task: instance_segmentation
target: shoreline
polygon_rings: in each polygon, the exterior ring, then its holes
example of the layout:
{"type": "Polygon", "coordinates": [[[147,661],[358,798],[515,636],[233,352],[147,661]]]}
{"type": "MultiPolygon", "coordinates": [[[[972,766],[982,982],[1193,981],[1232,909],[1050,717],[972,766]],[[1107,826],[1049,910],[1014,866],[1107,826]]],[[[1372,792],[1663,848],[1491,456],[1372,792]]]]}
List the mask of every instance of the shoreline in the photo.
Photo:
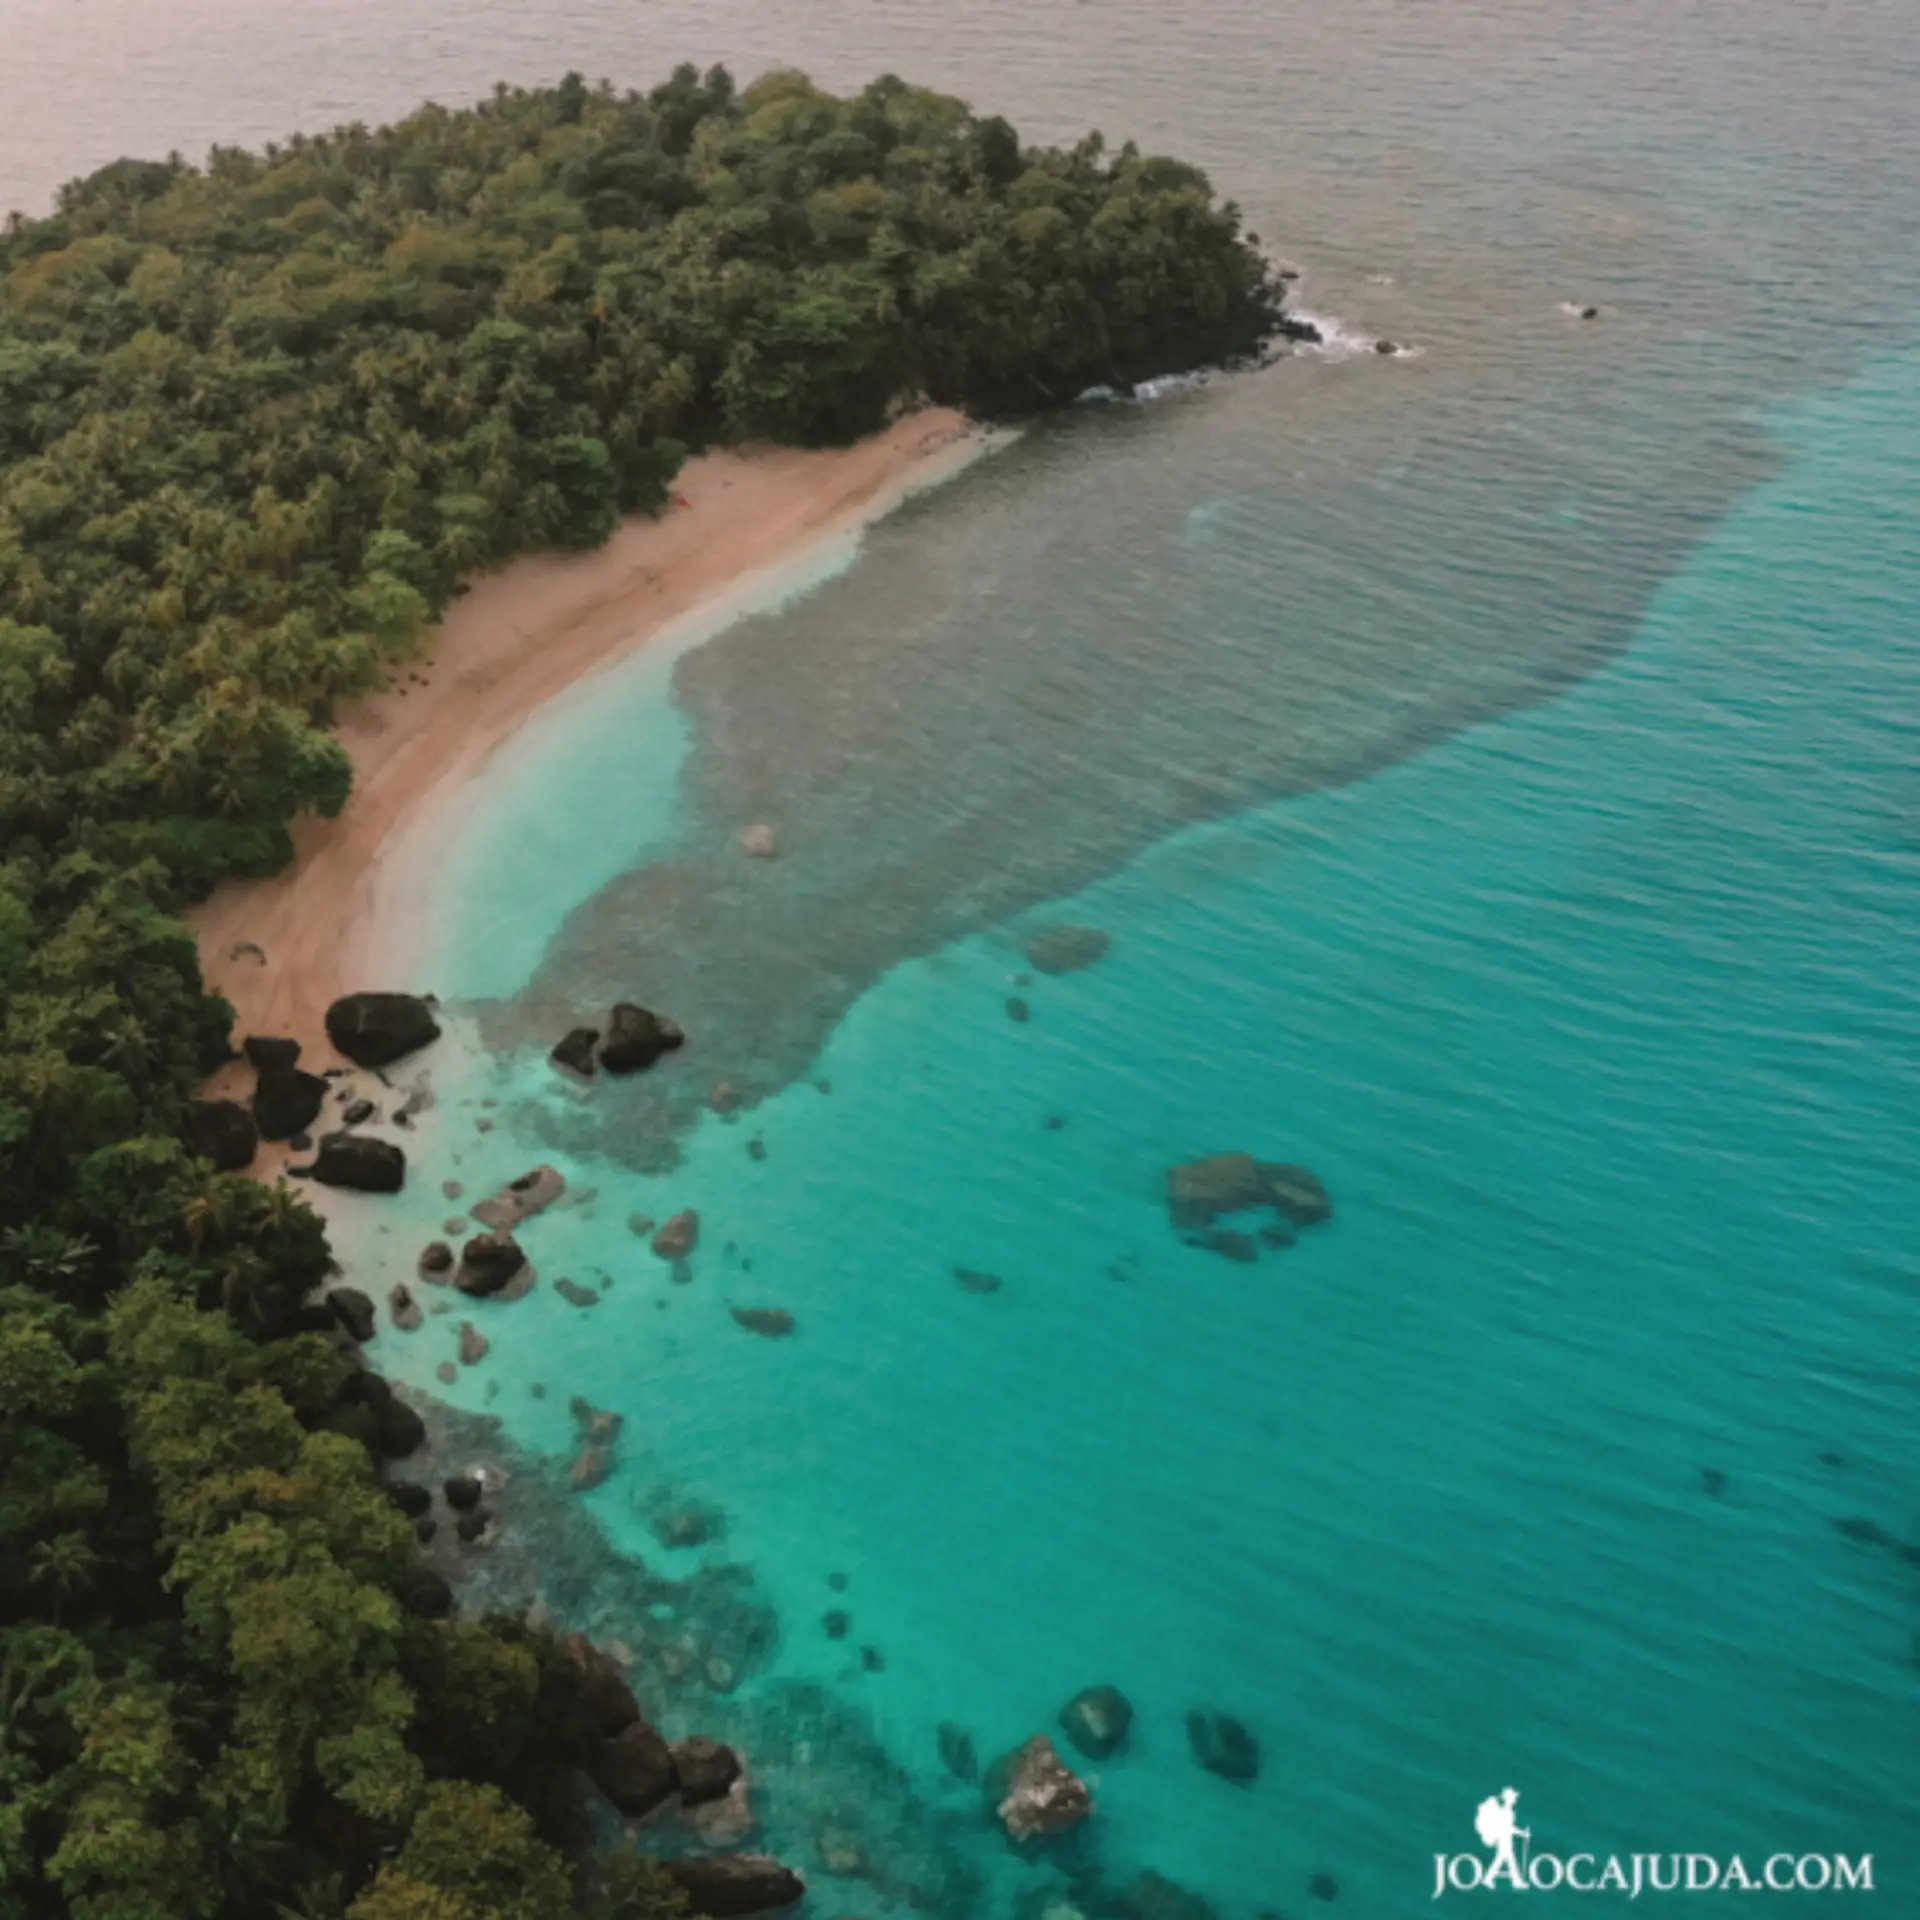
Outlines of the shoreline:
{"type": "MultiPolygon", "coordinates": [[[[272,877],[227,881],[182,916],[195,935],[204,983],[235,1006],[235,1042],[250,1033],[295,1037],[309,1069],[341,1063],[323,1031],[326,1005],[354,989],[403,987],[424,871],[458,823],[458,799],[527,720],[689,619],[718,616],[719,626],[750,612],[760,594],[824,546],[855,536],[918,492],[951,476],[992,445],[990,434],[951,409],[926,409],[847,449],[712,451],[686,463],[661,517],[628,516],[604,547],[583,555],[526,555],[472,582],[413,659],[395,662],[388,687],[348,705],[333,730],[354,765],[353,792],[336,819],[303,816],[291,824],[295,858],[272,877]]],[[[244,1098],[252,1072],[238,1060],[212,1076],[206,1095],[244,1098]]],[[[270,1179],[287,1154],[264,1141],[254,1171],[270,1179]]]]}

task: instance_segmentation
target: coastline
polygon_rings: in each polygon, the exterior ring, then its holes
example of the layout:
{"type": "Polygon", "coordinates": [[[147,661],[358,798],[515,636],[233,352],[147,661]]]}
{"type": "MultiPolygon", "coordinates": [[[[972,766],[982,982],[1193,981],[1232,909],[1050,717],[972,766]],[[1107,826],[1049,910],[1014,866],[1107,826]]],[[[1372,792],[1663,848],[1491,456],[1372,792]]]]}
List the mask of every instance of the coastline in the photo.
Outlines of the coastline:
{"type": "MultiPolygon", "coordinates": [[[[308,1066],[337,1063],[323,1027],[326,1005],[349,990],[406,985],[420,891],[431,864],[460,818],[460,799],[496,751],[534,714],[693,616],[737,617],[809,556],[879,520],[915,493],[950,476],[991,445],[989,434],[952,409],[925,409],[846,449],[715,451],[690,459],[673,487],[673,505],[660,517],[629,516],[603,548],[584,555],[528,555],[474,581],[413,659],[396,663],[389,686],[346,707],[333,731],[354,764],[353,792],[337,818],[302,817],[291,825],[295,858],[272,877],[227,881],[183,916],[195,935],[205,983],[234,1004],[236,1038],[252,1032],[297,1038],[308,1066]]],[[[242,1096],[251,1071],[238,1061],[214,1076],[208,1094],[242,1096]]],[[[255,1170],[270,1178],[286,1156],[264,1145],[255,1170]]]]}

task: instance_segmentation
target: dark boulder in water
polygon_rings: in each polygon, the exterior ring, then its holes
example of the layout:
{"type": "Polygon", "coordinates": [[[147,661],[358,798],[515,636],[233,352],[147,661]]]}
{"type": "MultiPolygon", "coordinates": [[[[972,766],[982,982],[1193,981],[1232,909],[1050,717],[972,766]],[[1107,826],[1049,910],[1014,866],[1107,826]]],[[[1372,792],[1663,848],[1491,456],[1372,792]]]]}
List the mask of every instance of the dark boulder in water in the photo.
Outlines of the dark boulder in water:
{"type": "Polygon", "coordinates": [[[1701,1473],[1701,1483],[1703,1491],[1711,1498],[1718,1499],[1724,1497],[1728,1484],[1728,1476],[1724,1471],[1716,1468],[1702,1468],[1701,1473]]]}
{"type": "Polygon", "coordinates": [[[582,1026],[571,1029],[551,1051],[550,1058],[555,1064],[581,1075],[592,1076],[596,1070],[594,1051],[599,1039],[598,1028],[582,1026]]]}
{"type": "Polygon", "coordinates": [[[390,1315],[396,1328],[403,1332],[416,1332],[423,1323],[423,1311],[405,1283],[397,1283],[389,1290],[388,1301],[390,1315]]]}
{"type": "Polygon", "coordinates": [[[329,1040],[338,1052],[362,1067],[381,1068],[437,1039],[440,1033],[431,1004],[419,996],[396,992],[359,992],[335,1000],[326,1011],[325,1024],[329,1040]]]}
{"type": "Polygon", "coordinates": [[[572,1305],[582,1309],[594,1307],[599,1303],[600,1295],[596,1290],[581,1286],[566,1277],[562,1277],[554,1282],[555,1291],[572,1305]]]}
{"type": "Polygon", "coordinates": [[[731,1315],[741,1327],[751,1332],[773,1338],[784,1337],[794,1332],[796,1324],[793,1314],[783,1309],[773,1308],[734,1308],[731,1315]]]}
{"type": "Polygon", "coordinates": [[[476,1366],[486,1359],[491,1350],[491,1343],[472,1323],[463,1321],[458,1327],[458,1359],[463,1366],[476,1366]]]}
{"type": "Polygon", "coordinates": [[[443,1494],[448,1506],[456,1511],[470,1511],[479,1505],[484,1490],[479,1479],[472,1475],[461,1475],[448,1478],[443,1484],[443,1494]]]}
{"type": "Polygon", "coordinates": [[[181,1136],[189,1152],[212,1163],[217,1172],[241,1171],[251,1164],[257,1152],[259,1133],[254,1116],[236,1100],[196,1100],[189,1105],[181,1136]]]}
{"type": "Polygon", "coordinates": [[[588,1761],[588,1772],[596,1788],[619,1813],[630,1819],[643,1818],[671,1797],[677,1784],[672,1754],[664,1737],[649,1723],[637,1717],[617,1735],[602,1742],[588,1761]]]}
{"type": "Polygon", "coordinates": [[[1016,1024],[1027,1024],[1031,1017],[1031,1009],[1028,1002],[1020,996],[1009,996],[1005,1003],[1005,1010],[1008,1018],[1016,1024]]]}
{"type": "Polygon", "coordinates": [[[1099,1685],[1082,1690],[1066,1703],[1059,1715],[1060,1724],[1075,1748],[1089,1759],[1110,1758],[1125,1741],[1133,1715],[1131,1704],[1120,1690],[1110,1685],[1099,1685]]]}
{"type": "Polygon", "coordinates": [[[1230,1715],[1210,1710],[1195,1709],[1187,1714],[1187,1734],[1195,1759],[1205,1769],[1236,1784],[1248,1784],[1257,1777],[1260,1767],[1259,1743],[1245,1725],[1230,1715]]]}
{"type": "Polygon", "coordinates": [[[449,1273],[455,1263],[452,1248],[442,1241],[435,1241],[428,1244],[423,1250],[417,1263],[421,1274],[428,1276],[441,1276],[449,1273]]]}
{"type": "Polygon", "coordinates": [[[260,1075],[289,1071],[297,1066],[302,1050],[300,1041],[287,1037],[249,1036],[242,1041],[242,1050],[246,1059],[260,1075]]]}
{"type": "Polygon", "coordinates": [[[517,1278],[526,1266],[526,1255],[511,1234],[497,1232],[476,1235],[464,1244],[453,1282],[461,1291],[476,1297],[487,1297],[501,1292],[517,1278]]]}
{"type": "Polygon", "coordinates": [[[976,1749],[971,1735],[956,1723],[942,1722],[937,1729],[937,1741],[940,1758],[947,1772],[956,1779],[969,1784],[977,1782],[979,1772],[976,1749]]]}
{"type": "Polygon", "coordinates": [[[683,1805],[697,1806],[725,1798],[744,1771],[738,1755],[731,1747],[709,1739],[694,1737],[675,1743],[671,1750],[683,1805]]]}
{"type": "Polygon", "coordinates": [[[1205,1898],[1148,1868],[1139,1873],[1121,1894],[1116,1904],[1125,1920],[1215,1920],[1215,1909],[1205,1898]]]}
{"type": "Polygon", "coordinates": [[[686,1550],[708,1543],[722,1530],[720,1516],[713,1509],[697,1504],[689,1504],[655,1515],[651,1523],[652,1530],[662,1546],[672,1550],[686,1550]]]}
{"type": "Polygon", "coordinates": [[[807,1890],[801,1877],[770,1857],[753,1855],[684,1857],[660,1862],[662,1871],[686,1894],[691,1912],[708,1920],[740,1920],[744,1916],[777,1910],[801,1899],[807,1890]]]}
{"type": "Polygon", "coordinates": [[[253,1116],[262,1137],[273,1141],[286,1140],[308,1129],[321,1112],[329,1086],[323,1078],[293,1067],[260,1073],[251,1100],[253,1116]]]}
{"type": "Polygon", "coordinates": [[[1199,1237],[1195,1243],[1236,1263],[1251,1264],[1258,1260],[1258,1246],[1253,1236],[1234,1230],[1215,1227],[1199,1237]]]}
{"type": "Polygon", "coordinates": [[[1024,941],[1025,956],[1036,971],[1056,975],[1080,970],[1096,964],[1111,947],[1111,937],[1103,930],[1089,926],[1062,924],[1040,929],[1024,941]]]}
{"type": "Polygon", "coordinates": [[[850,1615],[843,1609],[831,1609],[822,1616],[822,1626],[827,1639],[838,1640],[846,1638],[850,1630],[851,1622],[850,1615]]]}
{"type": "Polygon", "coordinates": [[[1339,1895],[1339,1887],[1336,1878],[1331,1874],[1323,1871],[1315,1873],[1308,1882],[1309,1894],[1317,1900],[1330,1903],[1336,1901],[1339,1895]]]}
{"type": "Polygon", "coordinates": [[[641,1071],[653,1065],[661,1056],[682,1046],[685,1035],[675,1022],[632,1003],[620,1003],[611,1010],[606,1036],[599,1050],[599,1064],[610,1074],[623,1075],[641,1071]]]}
{"type": "Polygon", "coordinates": [[[388,1141],[336,1131],[322,1137],[312,1171],[313,1177],[324,1184],[364,1192],[384,1194],[398,1193],[404,1185],[406,1160],[402,1149],[388,1141]]]}
{"type": "Polygon", "coordinates": [[[492,1523],[493,1516],[485,1508],[477,1508],[472,1511],[462,1514],[455,1523],[456,1536],[464,1543],[470,1545],[477,1542],[486,1534],[492,1523]]]}
{"type": "Polygon", "coordinates": [[[337,1287],[327,1295],[328,1303],[340,1323],[356,1342],[364,1343],[373,1339],[376,1328],[373,1302],[363,1291],[349,1287],[337,1287]]]}
{"type": "Polygon", "coordinates": [[[580,1492],[592,1491],[605,1482],[613,1470],[614,1462],[610,1449],[590,1443],[581,1448],[569,1467],[569,1482],[573,1490],[580,1492]]]}

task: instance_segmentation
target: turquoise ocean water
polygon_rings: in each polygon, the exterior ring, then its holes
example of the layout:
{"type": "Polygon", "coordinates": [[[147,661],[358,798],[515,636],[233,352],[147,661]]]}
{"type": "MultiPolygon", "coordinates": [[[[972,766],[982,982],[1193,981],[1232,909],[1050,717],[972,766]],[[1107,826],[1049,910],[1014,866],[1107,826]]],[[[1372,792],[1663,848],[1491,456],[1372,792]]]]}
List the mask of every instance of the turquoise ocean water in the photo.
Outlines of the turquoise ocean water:
{"type": "Polygon", "coordinates": [[[921,1911],[998,1920],[1196,1920],[1133,1882],[1150,1867],[1234,1919],[1416,1912],[1485,1795],[1513,1784],[1538,1850],[1873,1853],[1878,1914],[1920,1909],[1920,1187],[1920,773],[1920,69],[1911,0],[1278,4],[902,0],[373,4],[23,0],[0,79],[0,198],[25,204],[113,153],[257,138],[579,68],[645,84],[676,58],[798,63],[836,84],[894,67],[1065,137],[1092,123],[1204,162],[1353,344],[1238,380],[1049,420],[821,564],[780,606],[617,668],[502,751],[424,898],[417,977],[457,1009],[402,1199],[346,1208],[339,1244],[355,1280],[383,1294],[454,1203],[549,1158],[576,1196],[523,1231],[544,1283],[523,1302],[471,1308],[494,1352],[443,1388],[458,1312],[373,1349],[397,1378],[501,1424],[482,1445],[521,1479],[574,1451],[571,1395],[626,1416],[617,1472],[578,1502],[634,1571],[628,1587],[587,1578],[586,1550],[519,1517],[473,1578],[623,1644],[652,1711],[745,1744],[761,1843],[807,1870],[819,1920],[921,1911]],[[1083,1841],[1034,1862],[1012,1856],[938,1751],[945,1723],[991,1758],[1099,1681],[1123,1687],[1138,1715],[1083,1841]],[[1336,1219],[1246,1266],[1180,1244],[1160,1198],[1169,1162],[1236,1147],[1317,1168],[1336,1219]],[[691,1045],[639,1084],[562,1087],[544,1057],[561,1030],[628,996],[681,1017],[691,1045]],[[1192,1764],[1183,1719],[1197,1705],[1238,1714],[1262,1743],[1259,1780],[1231,1787],[1192,1764]],[[1021,936],[1057,918],[1101,926],[1113,947],[1085,973],[1026,979],[1021,936]],[[684,1285],[627,1226],[689,1205],[704,1227],[684,1285]],[[662,1547],[654,1520],[691,1505],[725,1519],[702,1547],[662,1547]],[[790,1339],[742,1332],[732,1307],[791,1312],[790,1339]],[[773,822],[783,857],[743,860],[736,833],[773,822]]]}
{"type": "MultiPolygon", "coordinates": [[[[615,1539],[658,1563],[646,1502],[659,1482],[726,1513],[725,1557],[748,1562],[783,1623],[769,1675],[813,1675],[844,1691],[936,1808],[965,1821],[974,1797],[941,1777],[937,1724],[965,1723],[985,1753],[1043,1727],[1078,1686],[1117,1682],[1140,1714],[1125,1756],[1095,1768],[1106,1873],[1152,1865],[1231,1911],[1297,1908],[1312,1873],[1332,1872],[1353,1910],[1404,1914],[1431,1889],[1431,1853],[1465,1848],[1481,1790],[1521,1785],[1541,1848],[1875,1851],[1891,1911],[1914,1911],[1920,1573],[1893,1549],[1843,1537],[1848,1515],[1914,1539],[1913,1356],[1920,1329],[1920,1000],[1909,965],[1916,935],[1920,356],[1903,355],[1775,422],[1785,457],[1658,590],[1625,653],[1554,701],[1473,729],[1355,783],[1181,831],[1054,910],[1113,934],[1100,966],[1023,986],[1032,1020],[1007,1019],[1019,922],[898,965],[861,995],[803,1079],[732,1121],[709,1115],[665,1177],[566,1159],[598,1197],[524,1231],[543,1272],[617,1286],[585,1313],[550,1291],[474,1315],[511,1358],[467,1374],[454,1399],[496,1409],[525,1446],[567,1451],[569,1392],[628,1414],[626,1465],[588,1501],[615,1539]],[[1312,1162],[1336,1194],[1337,1221],[1249,1268],[1179,1244],[1160,1199],[1168,1161],[1236,1146],[1312,1162]],[[1191,1704],[1225,1705],[1259,1732],[1266,1766],[1251,1789],[1197,1773],[1181,1729],[1191,1704]],[[690,1204],[706,1223],[691,1285],[675,1285],[624,1222],[690,1204]],[[799,1330],[781,1343],[742,1334],[730,1306],[784,1306],[799,1330]],[[956,1284],[955,1263],[1001,1276],[992,1296],[956,1284]],[[853,1618],[844,1642],[817,1624],[836,1605],[853,1618]]],[[[426,1170],[484,1185],[526,1162],[524,1135],[469,1133],[472,1101],[523,1114],[564,1100],[538,1058],[506,1056],[454,1076],[426,1170]]],[[[383,1338],[380,1363],[425,1381],[449,1334],[383,1338]]],[[[999,1900],[1057,1882],[979,1842],[999,1900]]],[[[463,922],[424,970],[459,994],[463,922]]],[[[633,673],[636,718],[665,693],[633,673]]]]}

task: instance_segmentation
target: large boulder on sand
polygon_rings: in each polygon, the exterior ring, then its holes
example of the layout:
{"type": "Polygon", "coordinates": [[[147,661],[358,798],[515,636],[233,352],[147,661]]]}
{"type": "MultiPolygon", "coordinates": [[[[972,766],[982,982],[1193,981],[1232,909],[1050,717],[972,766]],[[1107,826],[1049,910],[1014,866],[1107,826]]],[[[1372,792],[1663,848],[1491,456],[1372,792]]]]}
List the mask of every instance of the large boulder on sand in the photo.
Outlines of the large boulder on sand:
{"type": "Polygon", "coordinates": [[[1261,1765],[1258,1743],[1251,1731],[1233,1716],[1207,1709],[1194,1709],[1187,1716],[1187,1733],[1195,1759],[1204,1769],[1237,1784],[1250,1784],[1257,1776],[1261,1765]]]}
{"type": "Polygon", "coordinates": [[[263,1139],[280,1142],[307,1130],[319,1115],[330,1087],[324,1078],[293,1067],[277,1067],[259,1074],[251,1101],[253,1117],[263,1139]]]}
{"type": "Polygon", "coordinates": [[[596,1787],[621,1816],[640,1820],[666,1801],[676,1790],[677,1777],[671,1752],[664,1738],[648,1722],[637,1718],[618,1735],[602,1741],[588,1762],[588,1772],[596,1787]]]}
{"type": "Polygon", "coordinates": [[[599,1054],[599,1063],[609,1074],[629,1074],[650,1067],[665,1053],[679,1048],[684,1043],[684,1034],[675,1022],[631,1003],[623,1003],[613,1006],[599,1054]]]}
{"type": "Polygon", "coordinates": [[[988,1774],[987,1791],[1007,1836],[1019,1842],[1049,1839],[1085,1820],[1093,1810],[1092,1796],[1086,1785],[1065,1766],[1047,1736],[1038,1734],[995,1764],[988,1774]]]}
{"type": "Polygon", "coordinates": [[[260,1075],[288,1071],[296,1067],[302,1050],[300,1042],[294,1038],[249,1035],[241,1042],[244,1056],[260,1075]]]}
{"type": "Polygon", "coordinates": [[[328,1038],[337,1051],[360,1066],[381,1068],[440,1037],[430,1002],[415,995],[393,992],[363,992],[347,995],[331,1003],[324,1018],[328,1038]]]}
{"type": "Polygon", "coordinates": [[[373,1302],[365,1293],[355,1288],[342,1286],[334,1288],[327,1296],[328,1303],[339,1322],[356,1342],[365,1343],[374,1337],[376,1326],[373,1302]]]}
{"type": "Polygon", "coordinates": [[[709,1920],[739,1920],[743,1916],[777,1910],[803,1898],[806,1885],[799,1875],[769,1857],[754,1855],[722,1855],[665,1860],[660,1863],[663,1872],[687,1895],[690,1911],[709,1920]]]}
{"type": "Polygon", "coordinates": [[[367,1136],[338,1131],[322,1136],[311,1176],[326,1185],[381,1194],[400,1192],[405,1180],[405,1152],[393,1143],[367,1136]]]}
{"type": "Polygon", "coordinates": [[[251,1164],[257,1152],[259,1133],[253,1116],[238,1101],[224,1100],[197,1100],[190,1104],[181,1135],[189,1152],[212,1163],[217,1172],[241,1171],[251,1164]]]}
{"type": "Polygon", "coordinates": [[[1083,1689],[1065,1704],[1059,1716],[1061,1726],[1076,1749],[1090,1759],[1107,1759],[1125,1742],[1133,1714],[1131,1704],[1120,1690],[1108,1684],[1083,1689]]]}
{"type": "Polygon", "coordinates": [[[1063,974],[1092,966],[1104,956],[1111,944],[1110,936],[1101,929],[1089,926],[1059,924],[1039,929],[1023,942],[1026,958],[1036,971],[1048,974],[1063,974]]]}
{"type": "Polygon", "coordinates": [[[526,1254],[509,1233],[494,1232],[475,1236],[464,1243],[453,1283],[462,1291],[477,1297],[495,1295],[510,1285],[526,1265],[526,1254]]]}
{"type": "Polygon", "coordinates": [[[474,1205],[470,1210],[473,1217],[490,1229],[507,1230],[551,1206],[566,1190],[565,1178],[551,1165],[542,1164],[515,1179],[493,1196],[474,1205]]]}

